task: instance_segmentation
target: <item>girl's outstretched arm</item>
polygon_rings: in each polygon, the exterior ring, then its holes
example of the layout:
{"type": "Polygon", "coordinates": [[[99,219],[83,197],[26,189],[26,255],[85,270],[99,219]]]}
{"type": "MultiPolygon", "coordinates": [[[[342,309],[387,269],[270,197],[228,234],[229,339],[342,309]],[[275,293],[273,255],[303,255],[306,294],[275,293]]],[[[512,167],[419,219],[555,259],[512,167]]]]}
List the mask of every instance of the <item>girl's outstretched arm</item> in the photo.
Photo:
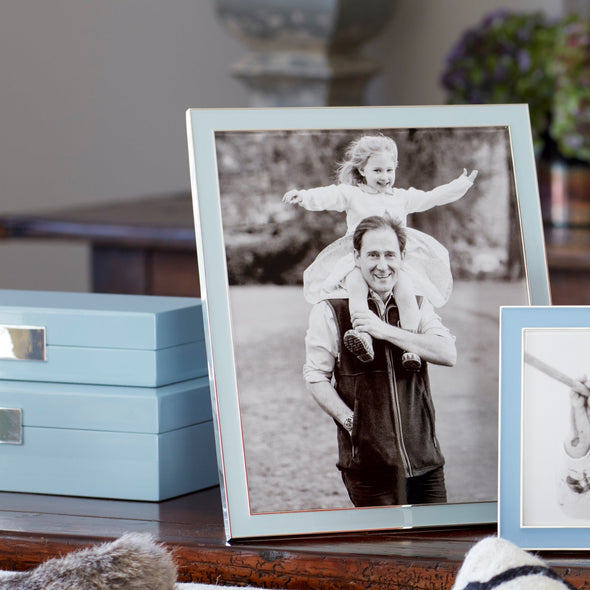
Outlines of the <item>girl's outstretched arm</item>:
{"type": "Polygon", "coordinates": [[[300,194],[299,189],[291,189],[285,193],[282,199],[283,203],[294,204],[301,204],[303,200],[300,194]]]}
{"type": "Polygon", "coordinates": [[[425,191],[414,189],[409,189],[406,191],[407,213],[420,212],[425,211],[436,206],[448,204],[458,200],[464,196],[473,184],[478,174],[478,170],[474,170],[468,174],[466,169],[463,169],[463,173],[452,181],[446,184],[437,187],[429,191],[425,191]]]}
{"type": "Polygon", "coordinates": [[[293,204],[297,204],[310,211],[347,211],[350,206],[350,201],[353,193],[356,189],[350,185],[341,184],[339,185],[334,185],[318,187],[310,189],[293,189],[286,192],[283,197],[283,202],[293,204]]]}

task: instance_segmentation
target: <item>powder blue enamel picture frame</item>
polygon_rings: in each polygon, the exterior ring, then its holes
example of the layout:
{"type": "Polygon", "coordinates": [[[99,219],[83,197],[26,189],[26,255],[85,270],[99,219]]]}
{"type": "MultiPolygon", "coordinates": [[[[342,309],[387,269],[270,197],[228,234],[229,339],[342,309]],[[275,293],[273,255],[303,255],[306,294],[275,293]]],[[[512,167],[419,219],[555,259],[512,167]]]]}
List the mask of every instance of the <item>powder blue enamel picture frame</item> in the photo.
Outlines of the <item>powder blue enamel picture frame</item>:
{"type": "MultiPolygon", "coordinates": [[[[528,109],[525,105],[480,106],[235,109],[191,109],[187,111],[188,142],[198,258],[225,527],[228,540],[252,538],[490,523],[497,521],[498,473],[499,307],[503,306],[550,305],[549,285],[528,109]],[[424,437],[444,455],[447,500],[430,503],[387,502],[381,506],[354,506],[338,468],[337,431],[345,432],[315,400],[306,384],[310,373],[328,375],[341,359],[338,335],[332,339],[329,371],[317,358],[317,351],[330,348],[308,336],[316,353],[306,353],[307,326],[321,323],[309,315],[319,305],[303,296],[303,274],[321,250],[346,235],[352,224],[351,201],[304,207],[286,197],[289,191],[356,182],[363,199],[384,191],[395,209],[404,198],[415,208],[419,195],[440,195],[463,174],[461,196],[452,202],[440,200],[406,216],[409,235],[440,246],[441,263],[432,253],[418,255],[424,264],[453,273],[447,301],[437,301],[435,314],[455,338],[457,361],[452,367],[428,363],[432,404],[424,402],[425,421],[437,430],[424,437]],[[385,136],[397,144],[394,188],[377,186],[366,177],[368,161],[351,166],[362,173],[360,182],[337,179],[339,164],[347,159],[347,150],[360,136],[385,136]]],[[[395,385],[383,411],[389,429],[398,432],[393,421],[404,419],[395,385]]],[[[360,415],[355,414],[352,429],[352,449],[358,443],[360,415]]],[[[404,269],[410,270],[410,247],[417,243],[409,240],[404,269]]],[[[420,278],[410,281],[419,296],[420,292],[420,278]]],[[[381,430],[368,431],[373,439],[384,436],[381,430]]],[[[430,295],[418,298],[427,307],[430,295]]],[[[396,450],[406,443],[399,435],[396,450]]],[[[361,214],[369,203],[360,200],[361,214]]]]}
{"type": "Polygon", "coordinates": [[[588,389],[580,383],[588,374],[588,351],[590,347],[590,307],[577,306],[533,307],[502,307],[501,314],[501,394],[499,535],[527,549],[589,549],[588,533],[590,526],[590,441],[583,425],[588,423],[587,402],[588,389]]]}

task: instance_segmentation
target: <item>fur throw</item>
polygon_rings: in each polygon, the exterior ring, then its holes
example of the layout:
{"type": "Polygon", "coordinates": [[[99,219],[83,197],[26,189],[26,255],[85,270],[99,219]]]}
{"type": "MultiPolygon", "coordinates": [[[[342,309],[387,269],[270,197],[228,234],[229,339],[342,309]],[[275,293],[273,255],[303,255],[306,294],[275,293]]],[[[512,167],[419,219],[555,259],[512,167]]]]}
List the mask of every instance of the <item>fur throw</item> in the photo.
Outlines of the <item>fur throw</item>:
{"type": "Polygon", "coordinates": [[[479,542],[467,553],[452,590],[576,590],[573,586],[547,567],[545,563],[536,557],[504,539],[494,537],[490,537],[479,542]]]}
{"type": "MultiPolygon", "coordinates": [[[[8,573],[0,579],[0,590],[170,590],[192,586],[201,590],[208,589],[207,585],[175,585],[177,569],[170,553],[147,534],[128,533],[115,541],[73,552],[62,558],[51,559],[32,570],[26,572],[8,573]]],[[[543,561],[503,539],[491,537],[479,542],[468,552],[458,573],[453,590],[576,590],[573,586],[547,567],[543,561]]]]}
{"type": "Polygon", "coordinates": [[[54,558],[29,571],[14,573],[0,579],[0,590],[174,590],[178,570],[170,553],[163,547],[155,542],[151,536],[144,534],[128,533],[115,541],[73,552],[61,558],[54,558]]]}

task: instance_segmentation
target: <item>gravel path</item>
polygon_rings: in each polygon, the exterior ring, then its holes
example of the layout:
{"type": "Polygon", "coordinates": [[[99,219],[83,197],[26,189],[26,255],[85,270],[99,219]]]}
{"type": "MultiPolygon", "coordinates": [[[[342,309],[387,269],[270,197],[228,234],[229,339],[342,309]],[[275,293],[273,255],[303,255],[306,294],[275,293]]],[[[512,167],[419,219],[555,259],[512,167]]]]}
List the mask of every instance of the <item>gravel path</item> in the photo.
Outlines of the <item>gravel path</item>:
{"type": "MultiPolygon", "coordinates": [[[[304,341],[309,305],[304,301],[300,287],[249,286],[230,288],[239,396],[251,508],[253,513],[298,510],[331,509],[351,506],[336,466],[336,438],[334,423],[319,408],[306,389],[301,371],[304,360],[304,341]]],[[[431,383],[437,415],[438,436],[447,461],[446,470],[447,487],[450,503],[497,499],[498,357],[499,305],[526,305],[526,290],[523,282],[468,281],[456,283],[451,301],[440,311],[443,321],[457,337],[458,361],[454,368],[431,366],[431,383]]]]}

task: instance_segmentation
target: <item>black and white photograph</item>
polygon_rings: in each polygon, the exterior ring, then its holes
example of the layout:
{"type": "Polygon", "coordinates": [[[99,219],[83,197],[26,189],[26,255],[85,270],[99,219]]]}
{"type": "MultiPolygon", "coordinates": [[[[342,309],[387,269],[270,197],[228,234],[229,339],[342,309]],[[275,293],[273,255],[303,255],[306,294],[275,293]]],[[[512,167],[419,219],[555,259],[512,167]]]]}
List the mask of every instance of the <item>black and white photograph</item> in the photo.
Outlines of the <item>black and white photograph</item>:
{"type": "Polygon", "coordinates": [[[409,505],[493,502],[497,501],[498,448],[498,325],[500,305],[529,305],[530,298],[510,129],[502,124],[485,126],[256,130],[221,130],[213,134],[229,295],[240,426],[246,476],[248,509],[252,515],[409,505]]]}
{"type": "Polygon", "coordinates": [[[589,405],[590,369],[587,352],[590,347],[590,327],[539,328],[523,329],[524,364],[523,369],[522,508],[522,527],[590,527],[590,410],[589,405]]]}

